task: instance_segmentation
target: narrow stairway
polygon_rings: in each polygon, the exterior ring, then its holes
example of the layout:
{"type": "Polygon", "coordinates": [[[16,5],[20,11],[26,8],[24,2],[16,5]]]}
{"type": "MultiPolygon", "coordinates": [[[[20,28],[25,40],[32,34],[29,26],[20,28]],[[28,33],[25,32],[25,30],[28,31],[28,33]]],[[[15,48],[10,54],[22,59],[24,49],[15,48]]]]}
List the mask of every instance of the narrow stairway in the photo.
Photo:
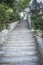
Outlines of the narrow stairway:
{"type": "Polygon", "coordinates": [[[0,47],[0,65],[39,65],[38,59],[39,60],[37,48],[34,38],[34,33],[28,29],[28,22],[26,21],[21,21],[16,28],[16,29],[10,32],[9,33],[7,36],[6,40],[5,41],[0,47]]]}

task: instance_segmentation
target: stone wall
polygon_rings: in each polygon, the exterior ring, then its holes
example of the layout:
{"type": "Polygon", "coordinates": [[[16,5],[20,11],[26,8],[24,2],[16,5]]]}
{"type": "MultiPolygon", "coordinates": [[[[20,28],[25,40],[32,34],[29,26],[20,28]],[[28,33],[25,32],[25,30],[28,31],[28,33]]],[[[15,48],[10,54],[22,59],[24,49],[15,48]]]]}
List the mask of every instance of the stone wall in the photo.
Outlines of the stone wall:
{"type": "Polygon", "coordinates": [[[9,30],[5,29],[1,31],[0,34],[0,44],[3,44],[5,40],[8,33],[8,31],[9,30]]]}
{"type": "Polygon", "coordinates": [[[7,33],[8,35],[9,31],[13,31],[11,30],[16,29],[14,28],[18,25],[19,21],[15,21],[17,22],[9,23],[8,25],[8,29],[9,30],[5,29],[0,32],[0,44],[3,44],[7,37],[7,33]]]}
{"type": "Polygon", "coordinates": [[[41,65],[43,65],[42,62],[43,64],[43,43],[42,32],[41,31],[37,31],[36,36],[38,43],[38,49],[40,53],[39,56],[40,54],[40,61],[41,65]]]}
{"type": "Polygon", "coordinates": [[[14,30],[17,25],[18,25],[19,21],[15,21],[17,22],[9,23],[8,26],[9,31],[10,30],[14,30]]]}

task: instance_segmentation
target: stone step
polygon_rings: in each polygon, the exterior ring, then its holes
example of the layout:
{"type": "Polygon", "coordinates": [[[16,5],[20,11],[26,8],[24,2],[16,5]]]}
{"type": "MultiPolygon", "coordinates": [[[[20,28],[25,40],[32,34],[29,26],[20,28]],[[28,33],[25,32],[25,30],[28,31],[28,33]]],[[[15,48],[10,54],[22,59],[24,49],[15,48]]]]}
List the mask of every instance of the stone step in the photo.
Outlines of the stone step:
{"type": "Polygon", "coordinates": [[[31,62],[27,61],[29,62],[23,61],[25,62],[20,62],[14,63],[16,62],[12,63],[13,62],[9,63],[11,62],[7,63],[9,62],[5,63],[1,63],[0,65],[39,65],[39,63],[37,62],[31,62]]]}
{"type": "Polygon", "coordinates": [[[27,51],[28,50],[29,51],[34,50],[32,51],[36,50],[36,46],[24,46],[20,45],[22,46],[16,45],[11,46],[13,45],[11,45],[7,46],[9,45],[5,46],[4,45],[1,49],[0,47],[0,51],[3,50],[13,50],[11,51],[15,50],[13,51],[19,50],[17,51],[21,50],[19,51],[25,51],[23,50],[27,51]]]}
{"type": "Polygon", "coordinates": [[[7,52],[5,51],[10,52],[12,53],[13,52],[17,53],[20,52],[37,52],[37,50],[29,49],[16,49],[12,48],[14,49],[8,48],[3,48],[5,49],[1,49],[0,52],[1,53],[3,51],[7,52]]]}
{"type": "Polygon", "coordinates": [[[10,36],[7,37],[11,38],[32,38],[33,40],[33,36],[29,35],[31,36],[27,35],[19,35],[15,36],[17,35],[14,35],[10,36]]]}
{"type": "Polygon", "coordinates": [[[20,36],[30,36],[31,37],[32,36],[33,38],[32,34],[33,36],[33,33],[30,33],[26,32],[25,34],[24,30],[22,33],[17,32],[13,33],[9,33],[8,36],[17,36],[15,35],[20,36]]]}
{"type": "MultiPolygon", "coordinates": [[[[8,36],[8,39],[35,39],[31,36],[8,36]]],[[[6,37],[6,39],[7,39],[7,38],[6,37]]]]}
{"type": "Polygon", "coordinates": [[[32,46],[36,45],[34,41],[30,42],[32,41],[26,41],[28,42],[24,41],[25,42],[21,41],[22,42],[18,41],[19,42],[15,41],[17,42],[13,41],[11,41],[7,42],[7,41],[1,46],[7,46],[8,44],[11,45],[27,45],[31,46],[34,45],[32,46]]]}
{"type": "Polygon", "coordinates": [[[30,57],[35,57],[39,58],[38,55],[25,55],[17,56],[5,55],[1,55],[0,58],[11,58],[9,57],[14,58],[20,58],[27,57],[32,58],[30,57]]]}
{"type": "Polygon", "coordinates": [[[12,50],[14,51],[10,50],[6,50],[4,51],[0,51],[0,56],[2,54],[6,56],[6,55],[10,56],[8,55],[13,56],[19,56],[24,55],[22,56],[29,55],[37,55],[37,51],[24,51],[18,50],[20,51],[16,51],[12,50]]]}
{"type": "Polygon", "coordinates": [[[28,52],[26,53],[31,52],[37,52],[37,50],[35,49],[16,49],[12,48],[14,49],[8,48],[4,48],[0,50],[0,55],[3,51],[7,52],[5,51],[10,52],[28,52]]]}
{"type": "Polygon", "coordinates": [[[6,49],[4,48],[9,49],[36,49],[36,46],[18,46],[20,45],[16,46],[15,44],[14,48],[12,45],[10,48],[10,44],[9,46],[5,46],[7,47],[3,46],[2,49],[6,49]]]}
{"type": "Polygon", "coordinates": [[[27,32],[25,33],[26,32],[22,33],[16,32],[18,33],[11,33],[7,35],[10,36],[16,36],[14,37],[18,36],[22,37],[20,36],[30,37],[34,37],[32,35],[34,34],[30,33],[27,32]]]}
{"type": "Polygon", "coordinates": [[[14,47],[18,46],[22,47],[26,46],[24,47],[31,47],[29,46],[33,47],[36,47],[35,44],[31,44],[30,42],[30,44],[26,43],[27,44],[21,43],[22,44],[18,43],[19,44],[15,43],[14,44],[12,43],[10,44],[9,42],[9,46],[8,45],[8,44],[3,45],[3,47],[9,47],[10,46],[10,47],[14,47]]]}
{"type": "Polygon", "coordinates": [[[12,41],[19,40],[26,40],[24,41],[33,40],[35,39],[31,38],[21,38],[17,37],[19,38],[11,38],[7,41],[11,41],[12,39],[12,41]]]}
{"type": "Polygon", "coordinates": [[[32,46],[36,45],[34,41],[30,42],[31,41],[20,41],[22,42],[18,41],[19,42],[15,41],[17,42],[13,41],[11,41],[7,42],[7,41],[1,46],[7,46],[8,44],[11,45],[24,45],[22,46],[27,45],[31,46],[34,45],[32,46]]]}
{"type": "Polygon", "coordinates": [[[15,28],[15,30],[8,32],[11,33],[17,33],[18,32],[23,33],[21,32],[25,33],[23,32],[27,33],[25,32],[32,33],[32,31],[28,29],[26,29],[18,30],[20,29],[16,30],[15,28]]]}
{"type": "Polygon", "coordinates": [[[24,44],[29,43],[33,43],[35,41],[33,40],[7,40],[9,41],[5,41],[5,43],[26,43],[24,44]]]}
{"type": "MultiPolygon", "coordinates": [[[[1,46],[3,47],[9,47],[10,46],[11,47],[20,47],[18,46],[23,47],[28,47],[26,48],[35,47],[36,49],[36,44],[35,43],[31,44],[30,42],[30,44],[26,43],[27,44],[21,43],[22,44],[18,43],[19,44],[15,43],[14,44],[12,43],[10,44],[9,42],[8,44],[6,43],[1,46]],[[9,44],[9,46],[7,45],[9,44]]],[[[1,48],[1,47],[0,46],[0,48],[1,48]]]]}
{"type": "Polygon", "coordinates": [[[23,56],[17,57],[13,57],[9,56],[11,57],[1,57],[1,61],[0,62],[17,62],[28,61],[32,62],[33,60],[33,62],[36,61],[34,62],[38,61],[38,57],[36,56],[23,56]]]}
{"type": "Polygon", "coordinates": [[[27,33],[29,34],[28,35],[26,34],[22,34],[18,35],[20,34],[16,34],[12,35],[14,34],[9,34],[8,37],[21,37],[22,39],[22,37],[26,38],[24,37],[30,38],[28,37],[32,38],[31,37],[33,38],[32,34],[27,33]]]}

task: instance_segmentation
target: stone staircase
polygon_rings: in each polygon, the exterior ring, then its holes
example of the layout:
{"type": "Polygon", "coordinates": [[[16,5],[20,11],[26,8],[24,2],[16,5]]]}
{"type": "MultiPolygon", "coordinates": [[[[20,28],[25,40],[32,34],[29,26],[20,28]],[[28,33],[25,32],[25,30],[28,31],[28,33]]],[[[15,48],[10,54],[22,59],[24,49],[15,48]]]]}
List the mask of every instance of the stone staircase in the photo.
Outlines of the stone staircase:
{"type": "Polygon", "coordinates": [[[0,47],[0,65],[39,65],[38,59],[39,61],[38,53],[36,45],[34,38],[34,36],[33,32],[27,29],[23,28],[21,29],[16,29],[10,32],[9,33],[7,36],[6,40],[0,47]]]}

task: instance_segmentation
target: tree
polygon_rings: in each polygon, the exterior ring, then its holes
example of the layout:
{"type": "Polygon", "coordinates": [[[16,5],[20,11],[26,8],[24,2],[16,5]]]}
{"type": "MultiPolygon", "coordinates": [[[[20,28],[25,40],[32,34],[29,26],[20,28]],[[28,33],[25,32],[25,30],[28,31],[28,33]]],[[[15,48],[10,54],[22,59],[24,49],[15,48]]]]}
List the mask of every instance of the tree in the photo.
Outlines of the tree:
{"type": "MultiPolygon", "coordinates": [[[[18,12],[20,12],[25,9],[28,5],[28,2],[31,0],[25,0],[21,1],[21,0],[20,1],[14,0],[0,0],[0,23],[4,26],[3,29],[5,27],[6,23],[6,22],[10,21],[14,22],[13,21],[19,20],[19,17],[18,12]],[[2,22],[3,22],[3,23],[2,24],[2,22]]],[[[1,26],[0,25],[0,27],[1,27],[1,26]]]]}
{"type": "Polygon", "coordinates": [[[40,11],[40,4],[36,1],[38,0],[33,0],[32,3],[32,5],[30,5],[30,10],[33,14],[38,15],[38,14],[40,11]]]}
{"type": "Polygon", "coordinates": [[[15,10],[18,10],[19,12],[23,10],[27,7],[28,7],[28,4],[30,0],[25,0],[21,1],[22,0],[18,1],[15,2],[15,7],[14,5],[15,10]]]}

